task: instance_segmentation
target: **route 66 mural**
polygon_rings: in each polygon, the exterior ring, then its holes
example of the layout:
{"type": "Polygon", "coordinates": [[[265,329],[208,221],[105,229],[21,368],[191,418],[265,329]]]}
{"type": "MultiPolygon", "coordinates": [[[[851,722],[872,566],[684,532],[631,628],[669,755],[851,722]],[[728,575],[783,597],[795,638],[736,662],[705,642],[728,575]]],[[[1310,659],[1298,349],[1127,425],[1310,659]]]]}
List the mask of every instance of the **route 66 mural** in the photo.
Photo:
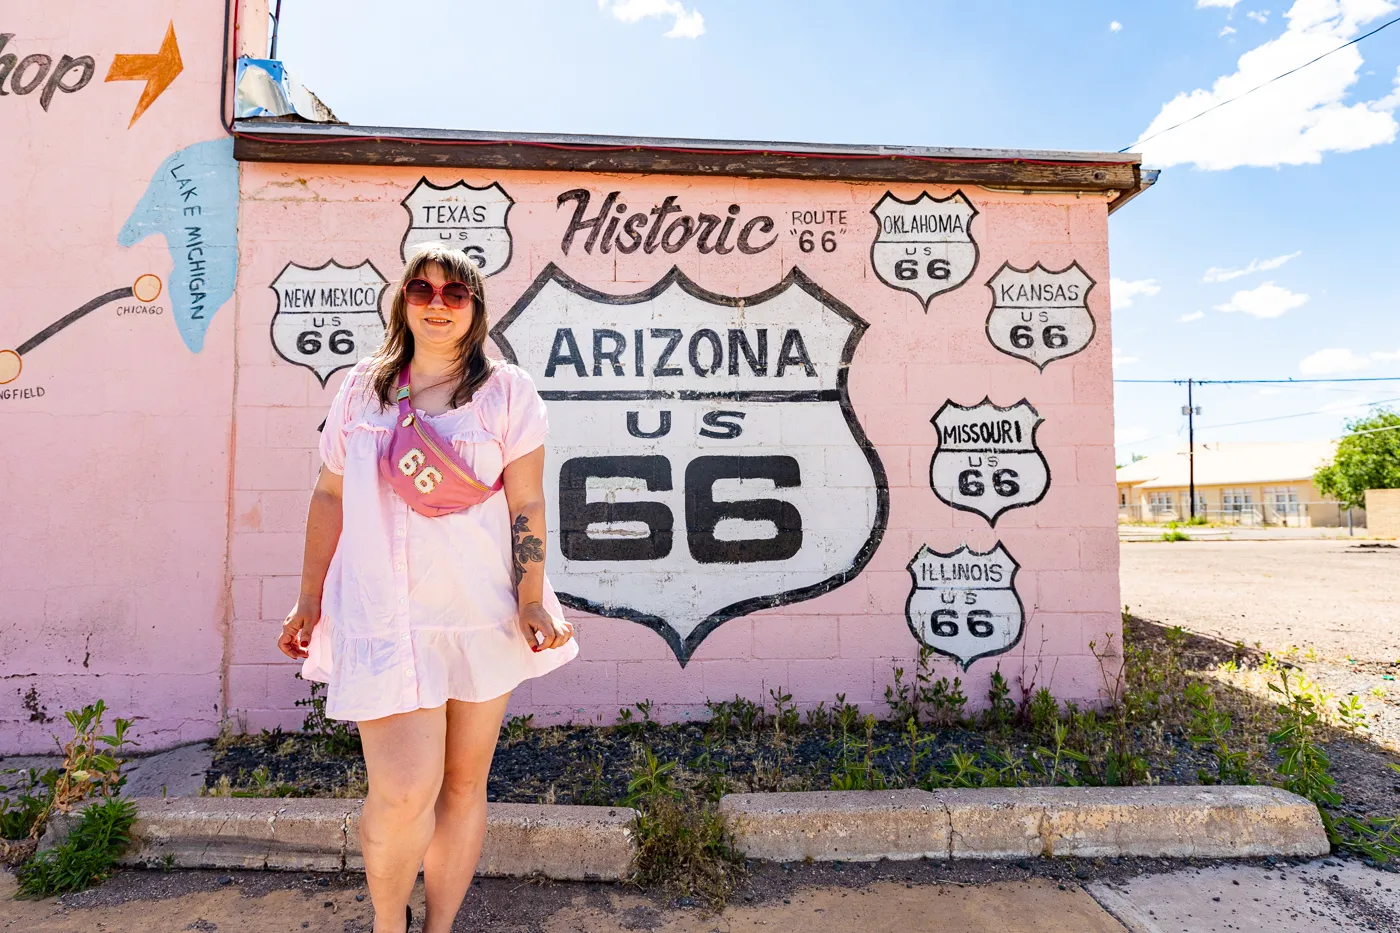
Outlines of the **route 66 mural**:
{"type": "Polygon", "coordinates": [[[436,186],[423,177],[401,203],[410,215],[410,224],[401,243],[401,256],[406,261],[414,247],[424,243],[441,243],[461,249],[477,264],[484,276],[490,276],[502,270],[509,264],[512,254],[512,240],[506,219],[514,202],[498,182],[478,189],[462,181],[446,187],[436,186]]]}
{"type": "Polygon", "coordinates": [[[999,541],[989,552],[978,553],[963,545],[947,555],[922,545],[908,566],[914,585],[906,604],[906,619],[915,637],[937,653],[952,658],[966,671],[974,660],[1006,652],[1020,640],[1024,625],[1024,607],[1013,585],[1018,565],[999,541]]]}
{"type": "Polygon", "coordinates": [[[852,579],[870,559],[887,525],[888,491],[884,469],[857,420],[847,395],[847,368],[867,324],[796,268],[766,292],[738,298],[704,290],[674,268],[653,285],[636,294],[610,294],[586,287],[549,264],[491,332],[504,355],[528,371],[550,407],[552,429],[544,471],[550,511],[549,573],[562,601],[576,608],[638,622],[661,634],[683,666],[706,636],[727,620],[763,608],[813,598],[852,579]]]}
{"type": "Polygon", "coordinates": [[[1045,496],[1050,480],[1048,463],[1036,444],[1035,433],[1044,418],[1024,399],[1009,407],[996,406],[987,398],[971,408],[947,400],[931,420],[938,433],[938,445],[930,464],[930,482],[936,497],[953,508],[981,514],[994,527],[999,516],[1010,509],[1034,505],[1045,496]]]}
{"type": "Polygon", "coordinates": [[[342,266],[333,259],[315,268],[289,263],[269,286],[277,296],[278,308],[271,321],[271,340],[276,351],[285,361],[311,368],[324,388],[331,374],[373,353],[383,342],[385,326],[380,309],[380,301],[387,282],[368,259],[354,267],[342,266]]]}
{"type": "Polygon", "coordinates": [[[918,297],[926,312],[933,297],[961,286],[974,271],[979,255],[977,245],[971,234],[971,221],[979,212],[959,189],[947,198],[937,199],[924,192],[913,201],[904,201],[888,191],[871,210],[878,223],[877,234],[871,248],[871,262],[876,275],[889,287],[910,292],[918,297]]]}
{"type": "Polygon", "coordinates": [[[1091,342],[1096,331],[1096,323],[1087,305],[1088,293],[1096,284],[1075,261],[1060,271],[1050,271],[1038,262],[1031,268],[1023,271],[1006,262],[987,283],[994,295],[993,306],[986,321],[986,332],[991,343],[1001,352],[1032,362],[1042,370],[1049,362],[1079,353],[1091,342]]]}

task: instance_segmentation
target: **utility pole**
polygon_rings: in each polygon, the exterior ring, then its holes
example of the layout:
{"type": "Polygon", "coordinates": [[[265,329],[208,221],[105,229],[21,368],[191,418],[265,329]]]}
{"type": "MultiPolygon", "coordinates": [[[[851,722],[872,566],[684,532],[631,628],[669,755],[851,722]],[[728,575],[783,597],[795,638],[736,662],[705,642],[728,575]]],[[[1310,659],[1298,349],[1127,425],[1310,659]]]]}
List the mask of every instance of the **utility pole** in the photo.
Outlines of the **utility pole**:
{"type": "Polygon", "coordinates": [[[1194,520],[1196,513],[1196,493],[1194,475],[1194,416],[1200,413],[1200,409],[1194,406],[1193,397],[1193,390],[1194,380],[1190,378],[1186,381],[1188,392],[1188,404],[1183,407],[1183,412],[1188,418],[1188,458],[1189,480],[1189,519],[1194,520]]]}

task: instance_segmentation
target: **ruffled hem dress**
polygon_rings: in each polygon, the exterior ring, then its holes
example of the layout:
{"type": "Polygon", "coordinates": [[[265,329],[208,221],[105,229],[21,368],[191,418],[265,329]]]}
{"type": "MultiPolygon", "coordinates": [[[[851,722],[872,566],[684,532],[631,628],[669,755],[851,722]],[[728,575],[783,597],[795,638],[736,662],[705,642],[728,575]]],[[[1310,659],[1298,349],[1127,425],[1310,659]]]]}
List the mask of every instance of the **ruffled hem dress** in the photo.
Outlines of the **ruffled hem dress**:
{"type": "MultiPolygon", "coordinates": [[[[321,619],[313,631],[301,676],[327,684],[327,715],[338,720],[362,721],[441,705],[450,699],[479,703],[506,694],[524,680],[543,675],[577,656],[579,648],[573,639],[562,648],[533,652],[519,628],[509,510],[503,490],[475,507],[433,518],[415,513],[380,477],[378,462],[393,429],[398,408],[381,409],[369,383],[367,359],[350,370],[333,401],[319,445],[325,467],[343,476],[343,526],[324,586],[321,619]]],[[[418,411],[452,445],[482,483],[493,485],[507,464],[541,446],[548,433],[547,411],[528,374],[514,365],[496,362],[492,374],[467,405],[434,416],[418,411]]],[[[546,579],[542,604],[551,617],[562,619],[562,607],[546,579]]]]}

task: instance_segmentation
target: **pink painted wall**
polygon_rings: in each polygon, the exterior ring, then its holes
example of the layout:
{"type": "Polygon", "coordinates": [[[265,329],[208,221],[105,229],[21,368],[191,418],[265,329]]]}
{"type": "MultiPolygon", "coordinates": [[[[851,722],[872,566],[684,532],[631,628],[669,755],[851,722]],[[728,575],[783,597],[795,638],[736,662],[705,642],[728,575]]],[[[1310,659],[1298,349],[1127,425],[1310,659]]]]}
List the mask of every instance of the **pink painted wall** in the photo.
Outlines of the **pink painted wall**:
{"type": "MultiPolygon", "coordinates": [[[[429,170],[425,177],[436,186],[498,184],[510,195],[510,263],[487,280],[491,315],[496,323],[551,264],[587,287],[618,296],[654,287],[674,265],[704,290],[741,297],[775,287],[795,267],[870,324],[849,365],[850,402],[888,477],[888,522],[878,547],[858,576],[820,596],[732,617],[699,643],[685,666],[657,631],[634,622],[577,612],[581,659],[515,692],[513,711],[535,713],[537,722],[614,720],[619,707],[650,698],[667,719],[703,715],[706,698],[761,697],[780,687],[805,706],[845,693],[849,701],[879,709],[894,664],[908,665],[918,648],[905,614],[912,583],[907,566],[922,544],[947,554],[964,544],[981,553],[1001,542],[1020,564],[1015,586],[1025,610],[1023,634],[1006,654],[974,661],[965,673],[945,657],[934,663],[938,674],[961,675],[974,706],[984,702],[991,671],[1049,686],[1063,699],[1094,700],[1100,696],[1101,671],[1088,646],[1119,633],[1106,203],[1101,198],[1060,194],[1024,195],[963,186],[979,213],[972,226],[980,257],[965,285],[932,298],[927,313],[916,296],[883,283],[872,271],[871,248],[878,226],[870,211],[883,195],[948,197],[954,189],[922,186],[498,171],[429,170]],[[938,437],[929,420],[946,400],[973,406],[987,396],[1002,407],[1026,398],[1044,419],[1037,437],[1053,478],[1041,502],[1003,514],[993,529],[982,515],[950,509],[930,489],[929,467],[938,437]],[[775,245],[757,254],[703,255],[691,243],[677,252],[586,252],[581,232],[566,256],[560,245],[575,204],[558,205],[559,194],[582,186],[591,192],[590,217],[610,191],[641,213],[673,195],[685,213],[724,216],[730,203],[742,205],[741,221],[762,214],[778,219],[775,245]],[[1038,367],[993,348],[984,330],[992,299],[985,282],[1007,262],[1018,268],[1080,266],[1096,284],[1087,300],[1098,329],[1084,352],[1038,367]],[[803,252],[793,210],[845,210],[845,223],[832,225],[835,249],[803,252]]],[[[243,170],[232,551],[233,612],[228,701],[255,728],[299,724],[303,686],[272,644],[298,584],[304,502],[317,465],[316,432],[344,372],[321,386],[311,369],[286,361],[268,338],[279,295],[270,286],[287,267],[358,266],[367,260],[391,282],[402,267],[400,245],[410,221],[402,202],[424,175],[422,170],[244,163],[243,170]]],[[[578,444],[580,430],[602,430],[605,444],[629,442],[614,408],[579,429],[577,403],[551,402],[554,431],[545,487],[557,473],[558,445],[578,444]]],[[[614,576],[617,601],[644,600],[657,578],[627,574],[646,567],[623,562],[591,565],[614,576]]],[[[552,326],[534,334],[506,331],[520,357],[547,352],[552,326]]],[[[591,366],[587,314],[576,309],[582,352],[591,366]]],[[[670,500],[681,537],[680,492],[642,498],[670,500]]],[[[664,585],[686,589],[694,580],[679,575],[664,585]]],[[[562,571],[556,539],[550,575],[562,571]]],[[[702,572],[732,573],[746,568],[720,566],[702,572]]],[[[538,388],[557,387],[534,371],[538,388]]],[[[822,518],[808,513],[809,535],[822,518]]]]}
{"type": "MultiPolygon", "coordinates": [[[[677,527],[671,563],[564,561],[554,539],[551,575],[652,625],[578,612],[581,659],[517,691],[512,707],[544,721],[612,719],[620,706],[651,698],[668,719],[704,714],[703,701],[787,689],[802,706],[835,697],[878,708],[894,664],[908,664],[918,648],[908,617],[916,552],[1003,547],[1020,565],[1014,588],[1024,612],[1019,637],[1005,653],[972,661],[968,671],[941,657],[936,672],[960,676],[977,705],[993,670],[1049,686],[1063,699],[1095,700],[1102,682],[1088,643],[1119,633],[1106,204],[1096,196],[1014,194],[966,187],[978,257],[963,285],[923,301],[880,280],[871,263],[882,196],[947,198],[953,188],[679,177],[431,170],[426,177],[437,186],[499,184],[509,196],[509,262],[487,280],[493,319],[523,308],[505,333],[542,390],[570,389],[535,370],[550,351],[551,314],[577,315],[585,355],[590,327],[627,322],[635,304],[599,305],[585,291],[618,297],[661,288],[673,264],[694,284],[689,298],[673,287],[656,299],[698,327],[770,327],[775,335],[802,318],[822,387],[837,394],[831,335],[842,333],[838,305],[869,324],[850,360],[848,406],[873,455],[867,459],[829,401],[772,414],[762,403],[723,404],[748,411],[743,453],[800,459],[801,488],[714,488],[714,498],[776,498],[797,504],[808,548],[788,563],[696,565],[687,553],[684,466],[693,456],[722,453],[729,441],[698,438],[701,410],[659,400],[637,402],[648,428],[669,407],[677,422],[668,440],[640,440],[623,429],[622,407],[555,401],[548,483],[567,457],[666,454],[676,472],[674,489],[631,498],[665,503],[677,527]],[[1052,477],[1043,499],[989,521],[939,501],[928,478],[938,436],[929,420],[948,401],[971,407],[987,396],[1003,407],[1026,398],[1044,420],[1035,435],[1052,477]],[[591,192],[591,215],[611,190],[641,213],[673,195],[684,214],[775,218],[770,247],[749,253],[587,251],[582,233],[566,255],[560,242],[573,211],[558,195],[581,186],[591,192]],[[1023,271],[1038,262],[1055,271],[1076,262],[1095,284],[1086,303],[1098,326],[1085,350],[1039,367],[994,348],[984,331],[993,296],[985,284],[1007,263],[1023,271]],[[845,562],[853,572],[812,599],[790,597],[845,562]],[[737,601],[773,596],[771,608],[718,613],[728,585],[737,601]],[[732,301],[788,283],[783,296],[736,311],[732,301]],[[797,222],[793,211],[845,211],[839,222],[797,222]],[[550,264],[577,283],[573,291],[542,279],[550,264]],[[801,230],[813,229],[816,246],[804,252],[801,230]]],[[[273,644],[296,591],[305,503],[317,466],[316,431],[344,371],[322,382],[286,337],[274,347],[279,275],[316,277],[318,266],[371,287],[398,274],[409,215],[403,205],[422,171],[233,163],[217,114],[223,9],[191,0],[144,3],[22,4],[3,16],[0,176],[0,210],[11,221],[0,232],[0,529],[0,754],[50,750],[63,711],[103,697],[116,715],[134,717],[145,749],[213,736],[226,720],[252,728],[300,725],[305,687],[273,644]],[[145,80],[103,80],[169,60],[174,41],[182,68],[133,122],[145,80]]],[[[248,14],[234,46],[259,55],[262,17],[248,14]]],[[[354,360],[372,345],[373,309],[360,308],[354,360]]],[[[561,504],[554,488],[550,519],[557,529],[561,504]]]]}
{"type": "Polygon", "coordinates": [[[140,742],[155,748],[216,733],[222,710],[222,671],[227,610],[226,555],[235,315],[198,268],[181,276],[161,230],[189,224],[200,228],[214,263],[215,241],[225,244],[219,266],[227,271],[233,231],[229,180],[236,177],[218,115],[223,10],[207,0],[158,0],[136,4],[108,0],[83,4],[9,3],[0,16],[0,70],[6,94],[1,96],[0,217],[0,449],[0,752],[51,750],[65,710],[103,697],[116,715],[137,718],[140,742]],[[157,55],[171,29],[182,66],[172,82],[132,123],[146,80],[104,80],[122,55],[157,55]],[[160,278],[160,296],[102,298],[145,275],[160,278]],[[200,189],[181,202],[175,179],[154,183],[164,167],[200,189]],[[94,310],[46,338],[43,331],[94,300],[94,310]],[[162,166],[172,154],[208,140],[212,145],[162,166]]]}

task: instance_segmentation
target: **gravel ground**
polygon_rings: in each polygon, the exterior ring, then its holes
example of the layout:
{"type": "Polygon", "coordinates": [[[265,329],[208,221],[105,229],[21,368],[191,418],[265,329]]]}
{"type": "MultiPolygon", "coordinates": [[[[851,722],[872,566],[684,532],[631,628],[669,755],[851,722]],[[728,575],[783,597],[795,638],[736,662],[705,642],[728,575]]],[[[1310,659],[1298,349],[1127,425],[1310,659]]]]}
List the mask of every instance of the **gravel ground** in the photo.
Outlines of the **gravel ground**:
{"type": "Polygon", "coordinates": [[[1325,540],[1270,541],[1125,543],[1120,547],[1122,600],[1136,617],[1160,627],[1180,626],[1195,635],[1198,668],[1232,658],[1257,661],[1264,650],[1278,655],[1337,698],[1359,695],[1367,711],[1368,728],[1358,739],[1335,735],[1328,748],[1344,796],[1364,813],[1400,814],[1400,776],[1384,767],[1400,760],[1400,549],[1372,543],[1325,540]]]}
{"type": "Polygon", "coordinates": [[[1278,540],[1264,541],[1124,543],[1120,548],[1122,600],[1135,615],[1166,625],[1180,625],[1190,631],[1277,652],[1288,646],[1311,647],[1322,657],[1335,661],[1350,658],[1393,666],[1400,657],[1400,547],[1376,547],[1375,543],[1328,540],[1278,540]]]}

